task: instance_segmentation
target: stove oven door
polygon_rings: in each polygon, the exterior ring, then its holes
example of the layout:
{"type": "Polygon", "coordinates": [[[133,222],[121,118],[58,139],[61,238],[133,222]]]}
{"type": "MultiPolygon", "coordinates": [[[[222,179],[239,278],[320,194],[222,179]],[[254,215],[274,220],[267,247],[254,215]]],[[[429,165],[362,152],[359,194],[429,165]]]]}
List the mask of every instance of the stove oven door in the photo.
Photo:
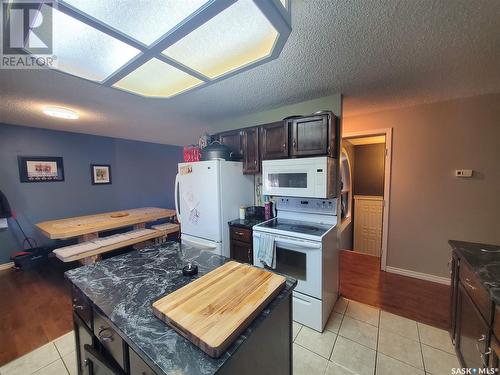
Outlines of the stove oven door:
{"type": "MultiPolygon", "coordinates": [[[[278,235],[271,235],[275,238],[276,252],[276,267],[274,271],[281,273],[294,278],[298,281],[295,291],[320,299],[321,297],[322,263],[321,265],[322,253],[322,246],[321,242],[312,241],[278,235]]],[[[257,259],[258,249],[261,233],[255,230],[253,235],[254,247],[254,265],[262,267],[262,263],[257,259]]]]}

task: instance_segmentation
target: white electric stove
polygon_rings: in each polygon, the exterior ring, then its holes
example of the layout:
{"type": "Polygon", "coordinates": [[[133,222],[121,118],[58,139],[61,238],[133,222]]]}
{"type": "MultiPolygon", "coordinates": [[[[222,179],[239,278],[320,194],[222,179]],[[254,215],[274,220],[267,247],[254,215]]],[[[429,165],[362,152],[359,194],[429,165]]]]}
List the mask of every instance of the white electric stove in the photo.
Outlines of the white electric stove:
{"type": "Polygon", "coordinates": [[[281,197],[276,200],[277,217],[253,227],[254,266],[264,267],[257,257],[261,234],[271,235],[275,241],[276,251],[276,266],[275,271],[295,278],[298,282],[293,294],[293,320],[321,332],[324,328],[338,295],[338,255],[337,220],[337,199],[320,199],[281,197]]]}

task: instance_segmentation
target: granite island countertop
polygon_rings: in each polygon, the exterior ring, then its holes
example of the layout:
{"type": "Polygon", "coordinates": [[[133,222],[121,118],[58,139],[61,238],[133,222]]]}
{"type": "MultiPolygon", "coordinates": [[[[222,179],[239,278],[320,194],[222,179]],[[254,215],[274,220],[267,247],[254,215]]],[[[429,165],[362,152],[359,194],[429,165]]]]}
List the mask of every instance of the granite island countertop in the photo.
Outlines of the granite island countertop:
{"type": "Polygon", "coordinates": [[[170,242],[157,246],[149,247],[140,251],[118,256],[90,265],[71,270],[65,273],[68,280],[85,294],[96,309],[102,312],[112,326],[134,351],[153,369],[159,374],[201,374],[205,375],[214,374],[252,333],[292,291],[296,284],[296,280],[287,277],[286,286],[219,358],[212,358],[153,315],[152,302],[178,289],[227,262],[230,259],[193,247],[170,242]],[[188,261],[199,265],[199,274],[191,277],[183,276],[182,268],[188,261]]]}
{"type": "Polygon", "coordinates": [[[452,240],[448,242],[454,250],[465,260],[489,293],[496,305],[500,305],[500,246],[452,240]]]}

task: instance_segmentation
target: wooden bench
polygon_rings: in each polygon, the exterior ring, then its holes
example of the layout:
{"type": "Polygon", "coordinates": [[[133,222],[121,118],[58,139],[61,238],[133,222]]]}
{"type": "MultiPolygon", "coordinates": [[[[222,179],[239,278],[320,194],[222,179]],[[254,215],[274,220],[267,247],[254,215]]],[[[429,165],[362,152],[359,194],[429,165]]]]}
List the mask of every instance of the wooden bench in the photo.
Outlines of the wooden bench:
{"type": "Polygon", "coordinates": [[[73,245],[60,248],[53,251],[57,258],[64,262],[80,261],[85,260],[84,264],[91,263],[97,259],[94,258],[103,254],[117,249],[142,243],[151,240],[161,240],[156,243],[162,243],[169,234],[177,232],[181,229],[178,224],[173,224],[169,223],[167,224],[159,225],[152,229],[139,229],[107,237],[99,237],[95,239],[73,245]],[[107,245],[106,242],[114,242],[107,245]]]}
{"type": "Polygon", "coordinates": [[[177,215],[175,210],[151,207],[133,209],[55,220],[38,223],[37,227],[50,239],[61,239],[78,238],[79,244],[55,250],[54,252],[58,258],[65,262],[79,260],[84,264],[92,263],[100,258],[100,254],[124,247],[141,244],[151,240],[155,240],[161,243],[169,233],[180,231],[178,224],[169,223],[156,226],[151,230],[147,230],[141,235],[135,238],[127,238],[126,235],[146,228],[146,223],[164,219],[172,219],[177,215]],[[134,231],[119,235],[101,238],[98,233],[133,226],[134,231]],[[117,236],[125,236],[116,242],[110,239],[117,236]]]}

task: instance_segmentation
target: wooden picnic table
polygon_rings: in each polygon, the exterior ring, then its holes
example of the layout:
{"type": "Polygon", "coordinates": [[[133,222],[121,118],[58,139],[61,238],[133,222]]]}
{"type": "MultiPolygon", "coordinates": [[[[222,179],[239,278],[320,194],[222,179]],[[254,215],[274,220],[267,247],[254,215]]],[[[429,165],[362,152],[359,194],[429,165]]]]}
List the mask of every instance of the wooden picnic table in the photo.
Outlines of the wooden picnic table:
{"type": "MultiPolygon", "coordinates": [[[[158,208],[154,207],[146,207],[133,209],[89,215],[55,220],[42,222],[35,225],[42,231],[42,233],[51,239],[67,239],[77,237],[79,243],[95,240],[99,238],[99,233],[106,231],[133,226],[134,230],[145,228],[146,223],[155,221],[161,219],[168,219],[176,216],[176,211],[171,209],[158,208]]],[[[85,264],[94,262],[99,259],[100,254],[108,251],[138,243],[154,238],[155,236],[149,235],[148,238],[139,237],[133,241],[127,241],[98,249],[93,251],[85,256],[80,257],[85,264]]],[[[69,260],[76,260],[74,257],[69,260]]]]}

